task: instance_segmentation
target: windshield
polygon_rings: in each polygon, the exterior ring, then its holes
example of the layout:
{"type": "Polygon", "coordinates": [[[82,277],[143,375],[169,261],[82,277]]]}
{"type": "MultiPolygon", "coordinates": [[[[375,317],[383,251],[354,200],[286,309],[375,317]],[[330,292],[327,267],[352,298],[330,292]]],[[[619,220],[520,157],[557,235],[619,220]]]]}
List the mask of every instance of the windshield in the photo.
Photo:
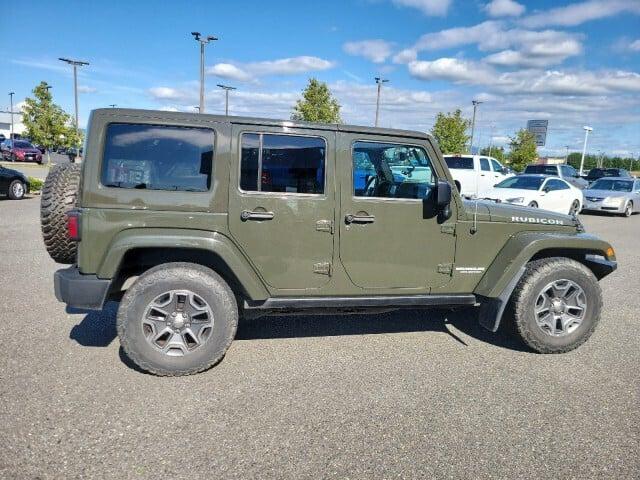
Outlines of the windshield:
{"type": "Polygon", "coordinates": [[[516,177],[511,177],[494,186],[497,188],[510,188],[532,190],[538,190],[545,178],[537,177],[515,176],[516,177]]]}
{"type": "Polygon", "coordinates": [[[556,166],[550,165],[528,165],[523,173],[541,174],[550,175],[557,175],[558,171],[556,166]]]}
{"type": "Polygon", "coordinates": [[[445,157],[445,161],[447,165],[450,169],[466,169],[473,170],[474,166],[473,165],[473,157],[466,157],[454,156],[452,157],[445,157]]]}
{"type": "Polygon", "coordinates": [[[14,144],[15,148],[33,148],[31,144],[25,141],[15,141],[14,144]]]}
{"type": "Polygon", "coordinates": [[[595,190],[606,190],[624,192],[632,192],[633,182],[631,181],[620,180],[604,179],[600,179],[593,183],[589,188],[595,190]]]}

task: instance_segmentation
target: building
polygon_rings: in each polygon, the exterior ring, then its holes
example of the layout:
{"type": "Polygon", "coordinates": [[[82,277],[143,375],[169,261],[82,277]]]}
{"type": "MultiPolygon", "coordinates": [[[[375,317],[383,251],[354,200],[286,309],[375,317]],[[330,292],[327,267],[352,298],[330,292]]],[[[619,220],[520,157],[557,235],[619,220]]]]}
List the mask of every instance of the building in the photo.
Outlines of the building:
{"type": "MultiPolygon", "coordinates": [[[[11,116],[8,111],[0,112],[0,134],[4,135],[7,140],[10,136],[11,128],[11,116]]],[[[13,116],[14,126],[14,133],[20,135],[24,134],[26,129],[22,121],[22,115],[15,112],[13,116]]]]}

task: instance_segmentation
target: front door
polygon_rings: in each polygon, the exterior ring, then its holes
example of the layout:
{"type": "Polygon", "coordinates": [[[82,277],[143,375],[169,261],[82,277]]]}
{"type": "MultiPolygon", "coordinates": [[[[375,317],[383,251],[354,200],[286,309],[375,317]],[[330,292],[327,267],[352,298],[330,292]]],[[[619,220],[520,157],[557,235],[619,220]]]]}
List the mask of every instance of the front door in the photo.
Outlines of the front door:
{"type": "Polygon", "coordinates": [[[234,159],[229,190],[229,226],[232,235],[267,284],[275,289],[300,290],[318,288],[329,281],[333,252],[334,198],[334,168],[335,132],[287,128],[286,133],[279,127],[261,127],[259,134],[249,126],[233,126],[232,140],[236,145],[231,151],[239,151],[239,157],[234,159]]]}
{"type": "Polygon", "coordinates": [[[444,178],[443,172],[436,172],[430,159],[436,157],[431,145],[412,144],[406,139],[391,137],[382,141],[370,140],[357,135],[341,134],[339,168],[341,208],[338,220],[340,227],[340,259],[352,283],[364,289],[386,288],[409,289],[414,293],[428,293],[430,289],[446,284],[451,278],[448,269],[453,262],[455,250],[455,236],[443,230],[443,223],[454,224],[455,213],[445,222],[436,214],[433,196],[438,176],[444,178]],[[365,186],[361,188],[356,172],[370,171],[365,186]]]}

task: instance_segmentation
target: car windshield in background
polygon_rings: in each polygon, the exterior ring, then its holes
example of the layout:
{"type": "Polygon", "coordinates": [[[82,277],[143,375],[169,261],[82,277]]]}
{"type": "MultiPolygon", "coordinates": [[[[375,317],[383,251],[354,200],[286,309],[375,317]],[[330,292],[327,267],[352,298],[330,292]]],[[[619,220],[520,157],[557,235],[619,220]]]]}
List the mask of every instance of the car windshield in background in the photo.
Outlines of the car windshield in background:
{"type": "Polygon", "coordinates": [[[22,148],[24,149],[29,148],[33,148],[33,147],[30,143],[23,141],[17,141],[15,142],[14,143],[14,147],[17,148],[22,148]]]}
{"type": "Polygon", "coordinates": [[[536,174],[553,175],[557,175],[558,171],[557,167],[548,165],[528,165],[523,173],[528,174],[536,174]]]}
{"type": "Polygon", "coordinates": [[[466,169],[473,170],[474,166],[473,165],[473,158],[467,157],[453,156],[455,157],[446,157],[445,160],[448,168],[453,169],[466,169]]]}
{"type": "Polygon", "coordinates": [[[631,192],[633,187],[633,181],[618,180],[608,179],[600,179],[593,183],[589,188],[591,190],[606,190],[622,192],[631,192]]]}
{"type": "Polygon", "coordinates": [[[545,178],[537,177],[515,176],[516,177],[511,177],[494,186],[497,188],[510,188],[519,189],[534,190],[538,190],[545,178]]]}

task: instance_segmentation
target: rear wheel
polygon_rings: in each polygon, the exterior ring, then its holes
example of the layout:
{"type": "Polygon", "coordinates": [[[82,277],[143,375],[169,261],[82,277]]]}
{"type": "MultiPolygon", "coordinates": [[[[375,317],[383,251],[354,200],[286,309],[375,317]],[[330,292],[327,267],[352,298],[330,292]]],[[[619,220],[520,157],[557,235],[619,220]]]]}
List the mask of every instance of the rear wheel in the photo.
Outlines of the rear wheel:
{"type": "Polygon", "coordinates": [[[235,335],[238,321],[238,308],[232,291],[221,277],[206,267],[189,263],[168,263],[152,268],[139,277],[124,295],[118,311],[117,322],[118,334],[124,351],[135,364],[144,370],[157,375],[166,376],[190,375],[208,369],[221,360],[229,347],[235,335]]]}
{"type": "Polygon", "coordinates": [[[516,332],[523,342],[536,352],[543,353],[562,353],[575,349],[586,341],[594,331],[599,320],[602,307],[601,289],[593,273],[587,267],[569,258],[555,257],[530,262],[511,299],[511,310],[514,314],[516,332]]]}
{"type": "Polygon", "coordinates": [[[13,200],[19,200],[23,198],[26,192],[26,187],[24,183],[20,180],[13,180],[9,186],[8,193],[9,198],[13,200]]]}
{"type": "Polygon", "coordinates": [[[49,172],[43,186],[41,198],[41,227],[44,243],[47,251],[55,262],[66,264],[74,263],[76,255],[76,243],[69,238],[67,230],[67,220],[66,215],[69,210],[75,208],[80,178],[80,165],[61,164],[53,167],[49,172]]]}

